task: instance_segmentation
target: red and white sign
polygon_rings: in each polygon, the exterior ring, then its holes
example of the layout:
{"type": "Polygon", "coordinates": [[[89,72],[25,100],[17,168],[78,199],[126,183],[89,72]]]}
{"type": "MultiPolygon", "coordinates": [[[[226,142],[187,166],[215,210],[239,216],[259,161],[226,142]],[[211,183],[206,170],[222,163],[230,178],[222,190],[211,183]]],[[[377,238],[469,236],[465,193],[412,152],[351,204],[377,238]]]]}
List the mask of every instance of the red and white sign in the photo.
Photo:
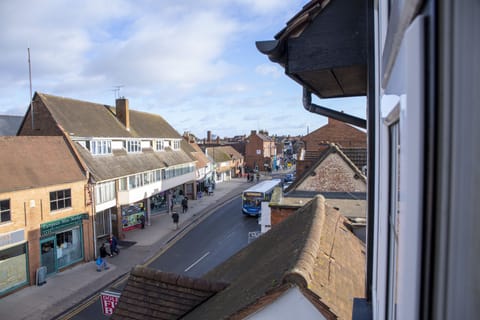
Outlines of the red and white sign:
{"type": "Polygon", "coordinates": [[[120,295],[120,293],[116,292],[108,291],[105,291],[101,292],[101,301],[103,313],[105,315],[112,315],[116,305],[117,305],[120,295]]]}

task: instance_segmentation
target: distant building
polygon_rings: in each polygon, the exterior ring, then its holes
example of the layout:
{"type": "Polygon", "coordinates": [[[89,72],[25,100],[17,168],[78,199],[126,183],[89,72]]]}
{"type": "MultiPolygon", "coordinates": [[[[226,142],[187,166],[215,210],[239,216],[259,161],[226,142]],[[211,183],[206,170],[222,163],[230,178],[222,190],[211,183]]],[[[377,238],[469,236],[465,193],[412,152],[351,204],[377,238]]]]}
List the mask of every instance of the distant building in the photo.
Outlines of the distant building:
{"type": "Polygon", "coordinates": [[[277,152],[276,145],[274,139],[268,136],[268,132],[261,131],[257,133],[257,130],[252,130],[250,135],[247,137],[246,141],[247,141],[245,149],[245,165],[249,171],[255,170],[264,171],[271,170],[273,165],[276,160],[277,152]]]}

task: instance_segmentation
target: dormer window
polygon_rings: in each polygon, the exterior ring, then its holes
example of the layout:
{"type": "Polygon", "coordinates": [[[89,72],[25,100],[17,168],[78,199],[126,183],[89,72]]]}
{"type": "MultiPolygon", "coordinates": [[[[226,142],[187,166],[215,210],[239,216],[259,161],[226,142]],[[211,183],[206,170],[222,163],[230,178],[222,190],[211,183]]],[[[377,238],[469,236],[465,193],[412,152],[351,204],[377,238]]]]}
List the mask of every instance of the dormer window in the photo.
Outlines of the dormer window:
{"type": "Polygon", "coordinates": [[[90,143],[90,152],[94,155],[101,155],[110,154],[112,153],[111,142],[110,140],[92,140],[90,143]]]}
{"type": "Polygon", "coordinates": [[[164,140],[156,140],[156,149],[157,151],[161,151],[164,150],[165,146],[164,140]]]}
{"type": "Polygon", "coordinates": [[[175,150],[179,150],[180,148],[180,141],[178,140],[174,140],[173,143],[173,149],[175,150]]]}
{"type": "Polygon", "coordinates": [[[141,152],[141,141],[139,140],[127,140],[126,143],[126,148],[127,152],[132,153],[141,152]]]}

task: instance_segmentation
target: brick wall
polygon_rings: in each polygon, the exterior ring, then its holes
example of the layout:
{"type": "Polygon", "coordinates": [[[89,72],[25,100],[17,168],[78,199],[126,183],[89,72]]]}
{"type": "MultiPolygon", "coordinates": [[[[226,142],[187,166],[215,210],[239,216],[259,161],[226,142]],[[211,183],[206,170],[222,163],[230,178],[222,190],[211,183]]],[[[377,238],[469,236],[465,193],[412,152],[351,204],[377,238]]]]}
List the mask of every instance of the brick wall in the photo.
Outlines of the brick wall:
{"type": "MultiPolygon", "coordinates": [[[[0,235],[18,230],[25,229],[25,238],[28,242],[29,267],[30,281],[32,285],[35,284],[35,275],[37,268],[41,266],[40,255],[40,224],[84,213],[88,213],[90,218],[91,216],[91,208],[85,204],[85,187],[87,180],[68,184],[58,185],[41,188],[30,189],[12,192],[8,192],[0,194],[0,199],[10,199],[11,215],[11,222],[0,225],[0,235]],[[50,192],[65,189],[71,189],[72,199],[72,207],[55,212],[50,212],[50,192]]],[[[93,238],[92,231],[91,219],[83,221],[84,258],[87,262],[93,258],[93,238]]]]}
{"type": "Polygon", "coordinates": [[[271,210],[271,224],[272,228],[290,216],[295,213],[298,208],[290,208],[272,207],[271,210]]]}
{"type": "Polygon", "coordinates": [[[367,137],[365,132],[343,122],[329,118],[328,120],[328,124],[303,137],[302,140],[305,144],[306,151],[318,151],[325,147],[325,143],[335,143],[341,147],[360,147],[367,148],[367,137]]]}
{"type": "Polygon", "coordinates": [[[41,100],[37,98],[34,102],[34,120],[33,124],[34,128],[32,131],[32,117],[31,110],[27,113],[24,120],[23,125],[20,129],[19,135],[27,135],[58,136],[63,136],[63,134],[56,124],[56,123],[41,100]]]}
{"type": "Polygon", "coordinates": [[[351,168],[347,162],[337,153],[330,153],[324,161],[314,170],[314,174],[307,177],[297,186],[296,190],[308,191],[327,192],[366,192],[366,181],[360,177],[356,171],[351,168]]]}

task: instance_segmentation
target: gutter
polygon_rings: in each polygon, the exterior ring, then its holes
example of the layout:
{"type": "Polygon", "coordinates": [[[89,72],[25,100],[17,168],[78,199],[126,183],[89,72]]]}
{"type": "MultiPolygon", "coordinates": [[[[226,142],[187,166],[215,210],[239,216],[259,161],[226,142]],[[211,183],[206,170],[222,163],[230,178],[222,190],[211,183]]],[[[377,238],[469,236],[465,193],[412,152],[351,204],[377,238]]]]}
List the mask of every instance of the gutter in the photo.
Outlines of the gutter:
{"type": "Polygon", "coordinates": [[[312,103],[311,91],[305,87],[303,87],[303,105],[306,110],[310,112],[325,116],[343,122],[359,127],[366,129],[367,127],[367,123],[365,119],[360,118],[334,110],[321,106],[312,103]]]}

